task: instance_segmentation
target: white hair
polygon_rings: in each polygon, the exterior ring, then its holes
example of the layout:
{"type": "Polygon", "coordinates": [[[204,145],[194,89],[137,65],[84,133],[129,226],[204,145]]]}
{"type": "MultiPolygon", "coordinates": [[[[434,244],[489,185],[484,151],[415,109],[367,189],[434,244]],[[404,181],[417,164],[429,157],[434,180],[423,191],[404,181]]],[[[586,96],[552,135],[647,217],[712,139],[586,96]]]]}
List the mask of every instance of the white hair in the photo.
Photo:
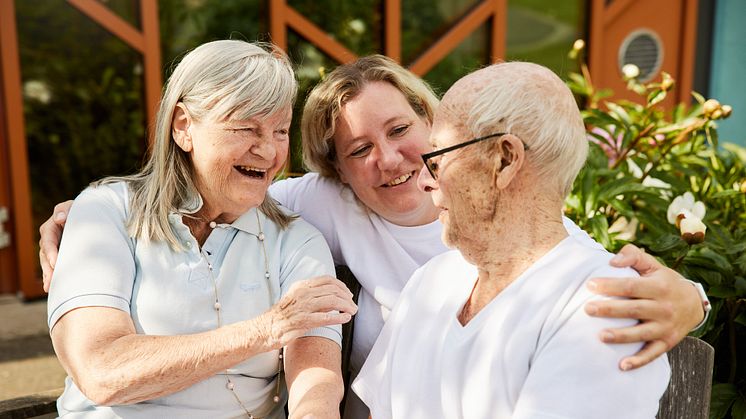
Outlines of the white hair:
{"type": "Polygon", "coordinates": [[[583,121],[576,102],[570,90],[560,78],[550,70],[537,64],[522,62],[497,63],[485,69],[489,77],[483,77],[477,90],[477,97],[466,111],[467,116],[466,127],[476,137],[502,132],[513,134],[519,138],[528,146],[527,159],[537,170],[540,177],[549,184],[554,183],[562,197],[567,196],[578,173],[586,161],[588,150],[583,121]]]}
{"type": "MultiPolygon", "coordinates": [[[[157,114],[151,152],[147,163],[139,173],[129,176],[107,178],[97,183],[120,181],[128,182],[131,192],[128,228],[132,236],[167,242],[172,248],[181,249],[181,244],[170,225],[168,215],[194,199],[198,192],[193,181],[193,169],[189,154],[183,151],[172,139],[172,122],[176,105],[183,102],[194,120],[244,120],[256,116],[267,116],[292,107],[297,93],[297,83],[289,60],[283,52],[269,44],[254,44],[238,40],[222,40],[203,44],[187,54],[176,67],[165,88],[157,114]]],[[[266,196],[259,209],[282,227],[287,226],[292,219],[283,213],[270,197],[266,196]]]]}

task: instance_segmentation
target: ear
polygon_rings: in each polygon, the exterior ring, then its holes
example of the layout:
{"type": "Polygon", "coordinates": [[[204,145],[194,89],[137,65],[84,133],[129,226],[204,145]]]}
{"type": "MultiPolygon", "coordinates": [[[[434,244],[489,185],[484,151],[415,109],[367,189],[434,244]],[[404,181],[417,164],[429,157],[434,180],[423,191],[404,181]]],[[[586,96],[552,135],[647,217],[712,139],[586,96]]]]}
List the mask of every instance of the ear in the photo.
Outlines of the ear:
{"type": "Polygon", "coordinates": [[[493,178],[495,186],[501,190],[506,189],[515,178],[525,162],[525,152],[523,142],[515,136],[508,134],[499,139],[498,150],[499,158],[500,162],[494,161],[495,167],[493,173],[493,178]]]}
{"type": "Polygon", "coordinates": [[[179,102],[174,111],[171,125],[172,135],[173,139],[182,150],[188,153],[192,151],[193,147],[190,128],[192,124],[192,119],[188,111],[183,103],[179,102]]]}

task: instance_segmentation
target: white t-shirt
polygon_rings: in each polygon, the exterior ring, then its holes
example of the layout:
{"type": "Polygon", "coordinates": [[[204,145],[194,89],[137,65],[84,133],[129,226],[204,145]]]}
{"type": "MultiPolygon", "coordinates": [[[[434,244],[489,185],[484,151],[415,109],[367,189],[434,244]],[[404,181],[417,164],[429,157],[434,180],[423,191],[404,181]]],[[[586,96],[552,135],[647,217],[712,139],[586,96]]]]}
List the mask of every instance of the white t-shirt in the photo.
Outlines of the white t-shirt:
{"type": "Polygon", "coordinates": [[[641,369],[625,372],[618,369],[619,360],[638,351],[642,344],[609,345],[599,341],[598,333],[605,328],[630,326],[636,321],[589,317],[582,308],[589,300],[605,298],[590,293],[584,284],[592,277],[636,277],[634,270],[613,268],[608,265],[611,254],[588,242],[587,238],[570,236],[561,242],[522,274],[463,327],[456,318],[469,296],[477,278],[477,269],[465,261],[458,251],[452,251],[435,258],[417,271],[403,291],[364,366],[351,387],[370,408],[374,419],[489,418],[513,419],[544,418],[653,418],[658,410],[658,401],[667,387],[670,372],[667,357],[661,357],[641,369]]]}
{"type": "Polygon", "coordinates": [[[337,181],[322,177],[315,173],[310,173],[301,177],[275,182],[269,189],[270,195],[284,206],[299,214],[302,218],[320,230],[329,245],[335,263],[348,266],[361,285],[355,322],[351,363],[353,374],[362,366],[399,294],[414,271],[434,256],[447,251],[441,240],[442,227],[439,221],[417,227],[402,227],[388,222],[359,203],[351,189],[337,181]]]}
{"type": "MultiPolygon", "coordinates": [[[[271,307],[295,282],[321,275],[334,275],[334,269],[330,253],[321,234],[304,220],[295,220],[284,230],[253,208],[230,224],[219,224],[211,231],[200,252],[198,244],[179,213],[172,213],[169,219],[186,250],[177,253],[165,243],[131,239],[125,226],[129,211],[129,190],[123,182],[85,189],[76,199],[67,221],[48,301],[50,329],[65,312],[79,307],[94,306],[113,307],[130,314],[138,334],[161,335],[193,334],[218,328],[213,281],[218,284],[223,325],[256,317],[271,307]],[[270,279],[265,278],[265,248],[269,265],[270,279]],[[261,231],[264,235],[263,243],[258,239],[261,231]]],[[[58,402],[58,413],[64,417],[110,417],[121,416],[133,418],[176,417],[240,417],[245,412],[226,388],[226,376],[221,372],[180,391],[141,403],[119,406],[97,406],[84,395],[69,377],[66,381],[66,387],[58,402]]],[[[228,369],[228,373],[243,404],[256,415],[271,418],[284,418],[283,404],[272,402],[277,381],[278,351],[270,351],[250,358],[228,369]]],[[[341,326],[331,326],[311,330],[305,335],[326,337],[341,343],[341,326]]],[[[194,206],[183,212],[194,212],[201,204],[201,199],[195,199],[194,206]]]]}

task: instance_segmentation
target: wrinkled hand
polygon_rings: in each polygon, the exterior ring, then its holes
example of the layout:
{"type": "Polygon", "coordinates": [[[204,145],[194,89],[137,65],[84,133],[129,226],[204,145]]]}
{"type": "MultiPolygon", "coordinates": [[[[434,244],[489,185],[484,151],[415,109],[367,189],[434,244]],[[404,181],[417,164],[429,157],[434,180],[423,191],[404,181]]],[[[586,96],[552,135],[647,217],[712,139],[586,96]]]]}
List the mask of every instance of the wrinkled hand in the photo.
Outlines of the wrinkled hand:
{"type": "Polygon", "coordinates": [[[285,346],[294,339],[301,336],[311,329],[319,327],[347,323],[358,310],[352,299],[353,295],[342,282],[331,276],[320,276],[293,284],[285,295],[261,317],[261,322],[268,345],[273,349],[285,346]]]}
{"type": "Polygon", "coordinates": [[[633,245],[626,245],[611,261],[611,265],[618,267],[631,267],[640,273],[641,278],[594,278],[587,285],[592,292],[609,296],[616,296],[630,298],[625,300],[609,300],[588,302],[584,309],[590,316],[601,317],[628,318],[641,320],[636,326],[617,329],[606,329],[601,332],[601,341],[608,343],[622,343],[645,342],[643,348],[635,355],[622,359],[619,366],[623,370],[631,370],[645,365],[678,344],[704,317],[704,312],[699,295],[695,288],[675,271],[662,265],[653,257],[633,245]]]}
{"type": "Polygon", "coordinates": [[[52,276],[55,264],[58,256],[58,252],[64,226],[73,201],[71,200],[58,204],[54,207],[53,214],[46,222],[41,225],[39,230],[41,237],[39,242],[40,248],[39,256],[43,274],[43,288],[45,292],[49,291],[52,276]]]}

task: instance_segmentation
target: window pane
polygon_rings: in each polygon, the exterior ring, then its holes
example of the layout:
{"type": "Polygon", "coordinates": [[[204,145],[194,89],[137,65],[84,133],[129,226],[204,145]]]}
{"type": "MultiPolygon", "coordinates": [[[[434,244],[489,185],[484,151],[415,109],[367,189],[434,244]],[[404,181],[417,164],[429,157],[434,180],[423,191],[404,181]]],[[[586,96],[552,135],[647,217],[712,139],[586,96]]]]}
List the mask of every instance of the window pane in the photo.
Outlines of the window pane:
{"type": "Polygon", "coordinates": [[[564,1],[546,0],[510,0],[508,3],[507,60],[517,60],[534,62],[547,66],[563,78],[571,71],[577,71],[577,64],[566,57],[575,39],[585,38],[585,12],[587,0],[568,0],[564,1]]]}
{"type": "Polygon", "coordinates": [[[108,175],[132,173],[140,164],[146,140],[141,57],[129,47],[66,2],[16,2],[25,115],[34,224],[39,225],[50,215],[55,203],[73,198],[92,181],[108,175]]]}
{"type": "Polygon", "coordinates": [[[477,0],[402,0],[402,52],[403,62],[409,63],[413,61],[445,33],[464,15],[480,1],[477,0]]]}

